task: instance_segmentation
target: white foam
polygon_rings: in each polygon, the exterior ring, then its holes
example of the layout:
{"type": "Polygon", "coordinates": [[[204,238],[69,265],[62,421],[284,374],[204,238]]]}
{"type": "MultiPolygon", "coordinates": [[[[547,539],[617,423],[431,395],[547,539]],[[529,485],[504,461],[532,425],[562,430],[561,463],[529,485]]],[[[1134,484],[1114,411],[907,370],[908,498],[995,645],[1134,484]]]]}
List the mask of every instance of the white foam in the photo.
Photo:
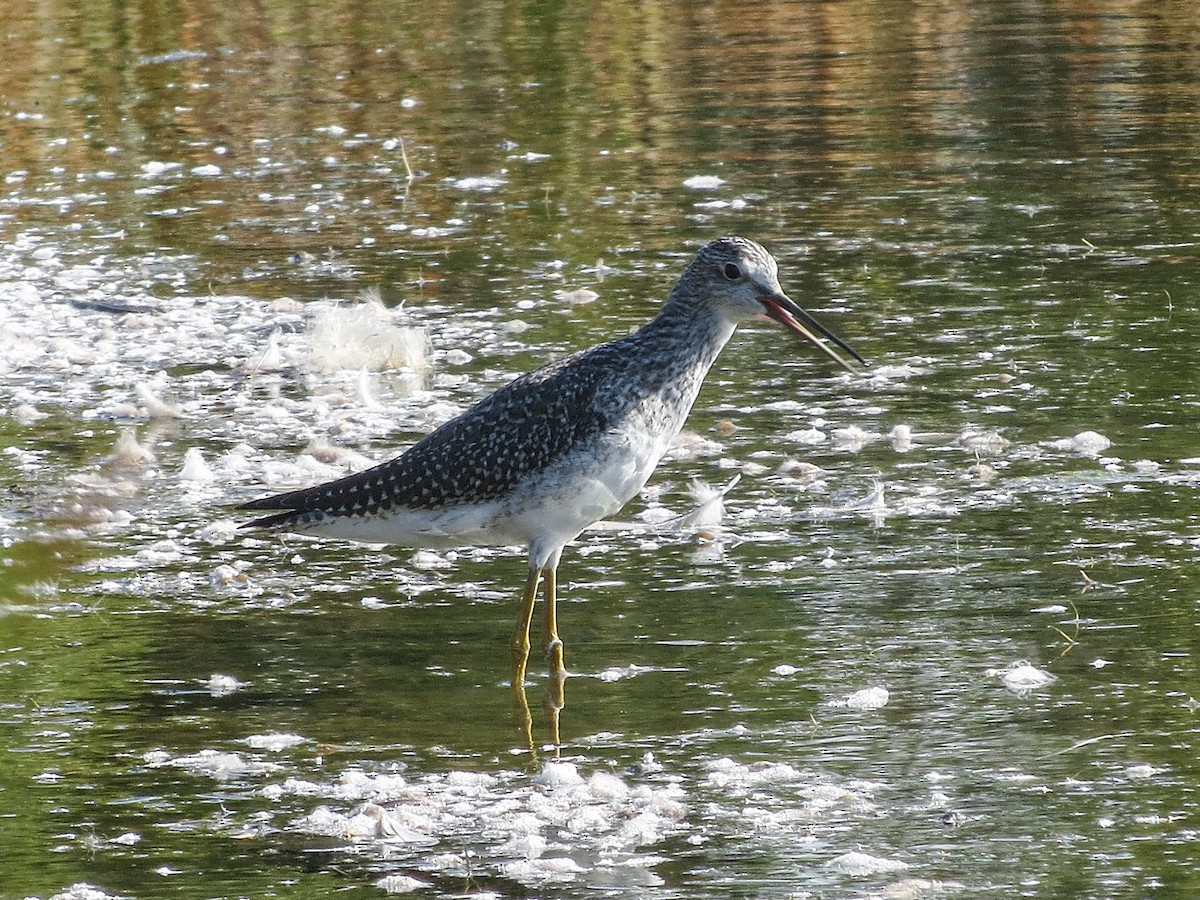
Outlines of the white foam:
{"type": "Polygon", "coordinates": [[[143,756],[144,761],[153,767],[172,766],[197,774],[206,775],[218,780],[222,780],[249,775],[259,775],[276,771],[280,768],[278,764],[246,757],[241,754],[210,749],[203,749],[196,753],[179,756],[164,755],[152,751],[143,756]]]}
{"type": "Polygon", "coordinates": [[[224,697],[243,689],[247,684],[230,675],[214,674],[206,681],[206,687],[214,697],[224,697]]]}
{"type": "Polygon", "coordinates": [[[110,894],[105,891],[86,882],[80,882],[72,885],[64,891],[51,895],[50,900],[115,900],[119,895],[110,894]]]}
{"type": "Polygon", "coordinates": [[[648,667],[635,664],[630,664],[626,666],[615,666],[607,668],[599,672],[596,677],[602,682],[611,683],[622,680],[636,677],[639,675],[649,672],[654,671],[654,667],[648,667]]]}
{"type": "Polygon", "coordinates": [[[854,692],[844,699],[830,705],[839,705],[851,709],[862,711],[869,711],[883,708],[888,704],[890,697],[889,691],[883,687],[869,687],[854,692]]]}
{"type": "Polygon", "coordinates": [[[1011,442],[997,432],[967,430],[957,436],[956,443],[963,448],[978,453],[999,453],[1009,447],[1011,442]]]}
{"type": "Polygon", "coordinates": [[[1150,779],[1157,775],[1162,773],[1165,769],[1146,764],[1128,766],[1124,771],[1125,777],[1134,780],[1145,780],[1150,779]]]}
{"type": "Polygon", "coordinates": [[[135,387],[135,392],[141,402],[146,408],[148,417],[152,419],[165,419],[182,418],[184,414],[181,407],[177,404],[164,400],[147,384],[140,381],[135,387]]]}
{"type": "Polygon", "coordinates": [[[13,408],[11,412],[11,416],[18,424],[26,426],[33,424],[38,421],[47,418],[49,414],[38,410],[32,403],[22,403],[13,408]]]}
{"type": "Polygon", "coordinates": [[[855,851],[850,851],[828,861],[826,866],[844,874],[858,877],[906,870],[909,866],[903,861],[874,856],[863,852],[855,851]]]}
{"type": "Polygon", "coordinates": [[[288,733],[268,733],[270,734],[252,735],[241,740],[252,749],[260,749],[277,752],[308,742],[308,739],[300,735],[288,733]]]}
{"type": "Polygon", "coordinates": [[[540,773],[533,778],[533,783],[552,788],[575,787],[583,784],[583,780],[575,764],[567,762],[548,762],[543,768],[540,773]]]}
{"type": "Polygon", "coordinates": [[[377,296],[367,295],[362,302],[354,304],[323,304],[318,307],[310,332],[308,358],[310,366],[318,372],[368,369],[374,371],[397,369],[426,370],[428,366],[427,337],[424,328],[397,324],[397,314],[383,305],[377,296]]]}
{"type": "Polygon", "coordinates": [[[144,466],[152,464],[155,460],[155,455],[152,450],[138,442],[136,431],[132,428],[123,428],[119,435],[112,452],[106,461],[116,466],[144,466]]]}
{"type": "MultiPolygon", "coordinates": [[[[392,874],[374,881],[374,885],[382,889],[388,894],[398,894],[413,893],[430,887],[432,883],[401,874],[392,874]]],[[[476,893],[471,896],[478,896],[476,893]]]]}
{"type": "Polygon", "coordinates": [[[1020,696],[1025,696],[1056,681],[1056,676],[1044,670],[1038,668],[1023,660],[1012,663],[1003,669],[988,669],[985,674],[989,677],[999,677],[1006,689],[1020,696]]]}
{"type": "Polygon", "coordinates": [[[825,442],[829,436],[823,431],[817,428],[810,428],[791,432],[784,435],[783,440],[797,443],[803,445],[810,446],[825,442]]]}
{"type": "Polygon", "coordinates": [[[735,788],[742,789],[762,785],[800,782],[805,780],[804,774],[787,763],[757,763],[748,765],[739,763],[725,756],[709,764],[709,771],[705,783],[710,786],[723,789],[735,788]]]}
{"type": "Polygon", "coordinates": [[[192,447],[185,452],[184,463],[178,474],[179,480],[197,483],[209,483],[215,480],[216,476],[214,472],[204,459],[203,451],[198,448],[192,447]]]}
{"type": "Polygon", "coordinates": [[[1112,442],[1106,437],[1094,431],[1083,431],[1071,437],[1047,442],[1046,446],[1056,450],[1074,453],[1089,457],[1097,457],[1104,451],[1112,446],[1112,442]]]}
{"type": "Polygon", "coordinates": [[[449,181],[452,187],[465,191],[490,192],[502,187],[506,183],[506,179],[498,176],[468,176],[449,181]]]}
{"type": "Polygon", "coordinates": [[[867,431],[856,425],[852,425],[847,427],[836,429],[831,434],[833,445],[836,449],[846,450],[852,453],[857,453],[869,444],[882,440],[884,435],[877,432],[867,431]]]}
{"type": "Polygon", "coordinates": [[[633,784],[616,772],[598,770],[584,776],[575,762],[548,761],[534,777],[459,771],[407,780],[400,776],[347,770],[335,782],[323,784],[292,778],[264,787],[260,793],[276,802],[286,795],[330,797],[361,804],[347,813],[322,803],[294,822],[300,830],[360,843],[378,843],[392,859],[406,859],[414,869],[451,875],[466,862],[461,854],[429,853],[430,845],[465,834],[474,835],[473,866],[532,885],[596,878],[599,871],[628,866],[644,868],[658,864],[638,848],[656,844],[682,828],[686,814],[682,790],[676,785],[633,784]]]}
{"type": "Polygon", "coordinates": [[[598,299],[600,295],[596,291],[586,288],[579,288],[571,291],[561,290],[556,290],[553,295],[561,301],[572,305],[584,304],[593,302],[598,299]]]}

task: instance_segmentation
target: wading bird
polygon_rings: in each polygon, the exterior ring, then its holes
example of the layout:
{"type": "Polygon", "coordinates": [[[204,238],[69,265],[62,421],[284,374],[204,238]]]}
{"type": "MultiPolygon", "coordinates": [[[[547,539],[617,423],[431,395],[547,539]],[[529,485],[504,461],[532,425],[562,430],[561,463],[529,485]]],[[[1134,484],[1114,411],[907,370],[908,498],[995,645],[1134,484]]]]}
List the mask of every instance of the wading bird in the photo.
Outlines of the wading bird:
{"type": "Polygon", "coordinates": [[[550,363],[511,382],[386,463],[324,484],[250,501],[242,509],[279,511],[242,526],[417,547],[448,548],[465,545],[525,545],[530,567],[511,644],[513,690],[529,715],[523,688],[530,647],[530,628],[539,584],[543,584],[545,633],[551,676],[552,732],[557,745],[557,710],[562,707],[566,671],[556,612],[556,572],[563,548],[592,523],[615,514],[640,491],[683,426],[707,372],[739,323],[758,318],[772,319],[813,344],[841,366],[854,371],[830,343],[863,364],[862,357],[793,302],[779,286],[776,261],[759,243],[729,236],[706,243],[688,265],[656,317],[634,333],[550,363]]]}

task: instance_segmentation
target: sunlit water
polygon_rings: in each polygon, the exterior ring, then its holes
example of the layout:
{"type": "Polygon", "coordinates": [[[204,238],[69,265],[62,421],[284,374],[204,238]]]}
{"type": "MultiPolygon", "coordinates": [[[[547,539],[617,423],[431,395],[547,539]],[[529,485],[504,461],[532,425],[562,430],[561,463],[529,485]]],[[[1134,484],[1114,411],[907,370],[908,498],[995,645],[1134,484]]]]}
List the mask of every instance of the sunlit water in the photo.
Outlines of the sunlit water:
{"type": "Polygon", "coordinates": [[[0,562],[0,895],[16,897],[421,895],[569,896],[1191,896],[1197,889],[1197,422],[1195,261],[1200,124],[1195,9],[1186,4],[1012,10],[923,3],[901,17],[869,5],[639,6],[577,11],[377,5],[264,5],[181,22],[61,6],[0,13],[9,48],[1,83],[0,328],[0,562]],[[873,363],[859,378],[836,372],[776,328],[743,328],[712,372],[681,443],[616,527],[587,533],[563,555],[561,619],[570,671],[559,755],[543,747],[542,673],[530,685],[537,749],[530,755],[510,717],[507,643],[526,562],[511,549],[435,553],[239,534],[237,501],[349,472],[386,457],[523,370],[623,332],[651,316],[695,246],[720,233],[745,233],[777,253],[785,288],[873,363]],[[675,529],[658,523],[693,506],[691,479],[726,486],[721,527],[675,529]]]}

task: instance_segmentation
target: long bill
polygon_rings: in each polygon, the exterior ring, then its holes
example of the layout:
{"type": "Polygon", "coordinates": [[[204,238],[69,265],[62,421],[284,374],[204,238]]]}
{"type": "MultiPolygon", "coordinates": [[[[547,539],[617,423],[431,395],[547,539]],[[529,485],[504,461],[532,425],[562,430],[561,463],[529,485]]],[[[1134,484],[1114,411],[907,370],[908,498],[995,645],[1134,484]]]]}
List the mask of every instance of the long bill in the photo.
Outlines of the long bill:
{"type": "Polygon", "coordinates": [[[857,371],[825,341],[830,342],[853,357],[856,361],[865,366],[867,362],[846,343],[822,325],[785,295],[779,294],[763,295],[758,298],[764,307],[765,315],[780,323],[790,331],[812,343],[830,358],[848,371],[853,372],[857,371]]]}

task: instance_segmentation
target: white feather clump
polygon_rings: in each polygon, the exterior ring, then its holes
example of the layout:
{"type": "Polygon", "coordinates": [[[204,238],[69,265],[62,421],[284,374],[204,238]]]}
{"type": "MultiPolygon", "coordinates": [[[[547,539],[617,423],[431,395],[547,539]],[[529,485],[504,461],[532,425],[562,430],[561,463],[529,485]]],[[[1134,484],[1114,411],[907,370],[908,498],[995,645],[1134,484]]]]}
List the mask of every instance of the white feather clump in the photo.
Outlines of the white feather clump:
{"type": "Polygon", "coordinates": [[[409,369],[424,372],[428,367],[428,341],[424,327],[396,325],[393,312],[383,305],[377,292],[365,292],[361,302],[351,305],[334,304],[323,307],[317,314],[310,333],[309,361],[314,370],[326,372],[360,369],[379,371],[393,369],[409,369]]]}
{"type": "Polygon", "coordinates": [[[725,516],[724,497],[740,480],[741,476],[737,475],[724,488],[715,488],[699,479],[693,479],[689,487],[689,491],[697,505],[679,518],[679,528],[710,528],[720,526],[725,516]]]}

